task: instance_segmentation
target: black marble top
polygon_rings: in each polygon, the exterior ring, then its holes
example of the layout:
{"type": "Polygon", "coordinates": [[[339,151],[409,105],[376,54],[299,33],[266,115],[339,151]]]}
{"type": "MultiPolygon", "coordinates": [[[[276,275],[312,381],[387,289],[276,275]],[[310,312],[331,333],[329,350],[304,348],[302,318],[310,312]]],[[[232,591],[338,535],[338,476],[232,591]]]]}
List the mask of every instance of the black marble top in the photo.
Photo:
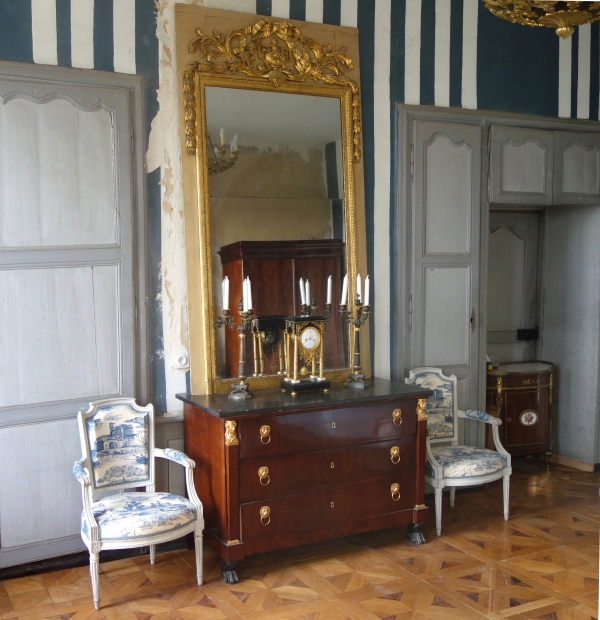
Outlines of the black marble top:
{"type": "Polygon", "coordinates": [[[319,392],[300,393],[295,397],[282,393],[280,388],[253,390],[253,399],[241,400],[229,399],[227,394],[207,395],[195,395],[184,393],[176,394],[177,398],[219,418],[233,418],[304,409],[351,405],[369,402],[385,401],[408,397],[429,397],[431,391],[418,387],[378,378],[367,379],[365,389],[346,388],[343,382],[331,384],[329,393],[319,392]]]}

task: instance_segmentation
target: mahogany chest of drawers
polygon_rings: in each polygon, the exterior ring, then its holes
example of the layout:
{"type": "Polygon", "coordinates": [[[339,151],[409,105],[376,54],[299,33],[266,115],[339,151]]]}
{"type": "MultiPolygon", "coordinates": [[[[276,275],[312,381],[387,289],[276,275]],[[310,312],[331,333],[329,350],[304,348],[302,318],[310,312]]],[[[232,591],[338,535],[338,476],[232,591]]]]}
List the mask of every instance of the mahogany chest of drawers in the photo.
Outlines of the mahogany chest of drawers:
{"type": "Polygon", "coordinates": [[[553,368],[551,364],[540,362],[529,362],[500,365],[497,370],[487,372],[486,400],[488,404],[499,406],[503,424],[499,427],[500,438],[503,445],[510,454],[515,456],[547,452],[551,451],[551,411],[553,384],[553,368]]]}
{"type": "Polygon", "coordinates": [[[233,563],[249,555],[409,523],[409,537],[416,542],[423,542],[420,526],[428,517],[428,509],[424,504],[424,479],[426,420],[423,401],[432,393],[421,388],[373,378],[364,390],[348,390],[341,384],[333,384],[330,392],[301,394],[294,398],[277,390],[255,390],[253,400],[231,401],[226,395],[198,396],[183,394],[177,395],[184,403],[185,452],[196,462],[194,476],[196,490],[203,504],[206,527],[204,538],[226,562],[223,575],[228,582],[237,581],[233,563]]]}

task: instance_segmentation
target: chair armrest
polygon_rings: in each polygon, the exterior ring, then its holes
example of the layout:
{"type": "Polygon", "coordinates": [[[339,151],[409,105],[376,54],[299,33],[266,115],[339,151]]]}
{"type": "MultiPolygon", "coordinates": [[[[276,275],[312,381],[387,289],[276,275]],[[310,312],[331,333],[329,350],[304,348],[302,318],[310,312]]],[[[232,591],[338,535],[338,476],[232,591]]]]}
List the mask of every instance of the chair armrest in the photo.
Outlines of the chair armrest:
{"type": "Polygon", "coordinates": [[[202,504],[196,492],[193,477],[193,470],[195,467],[195,462],[182,452],[168,448],[163,449],[155,448],[154,453],[155,455],[178,463],[182,465],[186,468],[186,487],[189,500],[195,505],[198,511],[199,519],[203,521],[203,515],[202,504]]]}
{"type": "Polygon", "coordinates": [[[162,449],[158,448],[155,448],[154,452],[156,456],[167,459],[180,464],[184,466],[186,469],[189,468],[193,469],[195,466],[195,462],[182,452],[169,448],[162,449]]]}
{"type": "Polygon", "coordinates": [[[75,462],[73,468],[73,473],[76,478],[84,488],[91,486],[91,482],[89,476],[84,467],[85,459],[80,460],[75,462]]]}
{"type": "Polygon", "coordinates": [[[467,419],[474,419],[489,424],[496,426],[499,426],[503,423],[500,419],[490,415],[490,414],[484,412],[473,410],[469,410],[463,411],[457,410],[457,417],[467,419]]]}

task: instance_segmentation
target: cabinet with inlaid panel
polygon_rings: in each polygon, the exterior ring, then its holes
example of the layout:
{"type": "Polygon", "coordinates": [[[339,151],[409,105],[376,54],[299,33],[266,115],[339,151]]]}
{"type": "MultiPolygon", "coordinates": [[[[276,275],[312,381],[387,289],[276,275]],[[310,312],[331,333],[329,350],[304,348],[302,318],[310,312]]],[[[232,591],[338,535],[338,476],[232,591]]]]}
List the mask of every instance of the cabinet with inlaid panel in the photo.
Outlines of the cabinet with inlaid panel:
{"type": "Polygon", "coordinates": [[[194,472],[196,487],[203,503],[206,526],[205,539],[225,560],[224,575],[225,580],[237,579],[232,563],[254,554],[408,523],[411,541],[423,542],[420,526],[428,517],[428,509],[424,504],[424,477],[426,422],[424,403],[431,391],[381,379],[371,379],[364,390],[352,390],[334,382],[329,393],[300,394],[295,398],[276,390],[256,390],[252,400],[232,401],[225,395],[201,396],[182,394],[177,396],[184,401],[185,451],[198,464],[194,472]]]}
{"type": "Polygon", "coordinates": [[[543,362],[524,363],[500,365],[496,370],[487,373],[487,404],[500,406],[500,417],[503,423],[499,429],[501,442],[509,453],[514,456],[549,452],[552,446],[551,435],[551,421],[550,410],[552,402],[553,384],[553,365],[543,362]]]}

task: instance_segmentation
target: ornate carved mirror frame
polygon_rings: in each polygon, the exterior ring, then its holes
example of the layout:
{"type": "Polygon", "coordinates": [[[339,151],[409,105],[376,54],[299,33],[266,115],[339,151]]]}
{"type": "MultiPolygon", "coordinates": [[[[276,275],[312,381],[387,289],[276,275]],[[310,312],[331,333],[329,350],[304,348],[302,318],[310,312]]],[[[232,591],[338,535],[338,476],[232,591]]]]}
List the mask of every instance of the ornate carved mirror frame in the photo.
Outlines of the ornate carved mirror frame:
{"type": "MultiPolygon", "coordinates": [[[[233,378],[224,379],[217,376],[215,337],[216,318],[213,314],[212,293],[213,289],[205,105],[205,87],[210,86],[334,97],[340,99],[344,185],[346,261],[350,285],[348,298],[353,299],[356,274],[366,275],[366,245],[358,59],[358,30],[350,28],[267,18],[247,14],[187,5],[176,5],[178,73],[181,77],[180,98],[184,208],[186,249],[191,391],[196,394],[229,392],[233,378]],[[268,37],[277,40],[281,49],[265,54],[259,43],[268,37]],[[290,58],[295,61],[290,71],[290,58]]],[[[249,377],[251,389],[277,387],[280,381],[278,376],[249,377]]],[[[369,330],[362,330],[363,371],[370,377],[369,330]]],[[[331,381],[345,380],[348,369],[325,371],[331,381]]],[[[333,310],[338,311],[340,291],[333,291],[333,310]]]]}

